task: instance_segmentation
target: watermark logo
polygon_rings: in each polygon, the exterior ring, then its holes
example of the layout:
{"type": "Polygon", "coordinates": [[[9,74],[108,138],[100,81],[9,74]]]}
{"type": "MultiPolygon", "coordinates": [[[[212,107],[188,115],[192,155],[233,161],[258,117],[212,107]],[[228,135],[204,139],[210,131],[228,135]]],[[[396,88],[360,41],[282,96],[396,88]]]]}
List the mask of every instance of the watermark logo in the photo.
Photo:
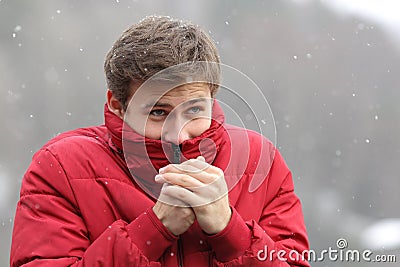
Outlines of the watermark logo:
{"type": "Polygon", "coordinates": [[[386,263],[395,263],[397,260],[396,255],[382,254],[374,254],[374,252],[368,249],[362,250],[363,251],[348,249],[348,244],[347,240],[343,238],[339,238],[336,242],[336,248],[329,247],[328,249],[322,249],[319,253],[314,250],[306,250],[301,252],[294,250],[269,250],[266,244],[263,249],[259,250],[257,254],[257,259],[261,261],[272,261],[276,259],[280,261],[298,261],[321,262],[329,261],[334,262],[357,262],[386,263]]]}
{"type": "Polygon", "coordinates": [[[337,247],[340,249],[345,249],[348,245],[347,240],[343,238],[339,238],[336,243],[337,247]]]}

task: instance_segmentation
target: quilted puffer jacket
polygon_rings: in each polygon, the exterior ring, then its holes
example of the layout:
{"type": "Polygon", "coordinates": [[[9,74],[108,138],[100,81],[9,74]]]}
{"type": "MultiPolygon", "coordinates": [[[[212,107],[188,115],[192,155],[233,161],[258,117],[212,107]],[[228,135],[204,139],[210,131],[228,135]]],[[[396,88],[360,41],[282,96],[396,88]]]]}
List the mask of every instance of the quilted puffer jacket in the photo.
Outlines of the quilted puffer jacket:
{"type": "Polygon", "coordinates": [[[32,162],[23,178],[14,224],[10,261],[11,266],[87,266],[303,266],[310,266],[299,255],[308,249],[308,241],[300,201],[295,194],[291,173],[277,149],[264,137],[254,132],[225,124],[223,112],[216,103],[213,109],[213,121],[210,128],[200,136],[182,143],[180,149],[183,158],[190,159],[202,154],[209,163],[222,169],[229,189],[229,199],[232,210],[231,220],[224,230],[214,235],[206,235],[196,222],[184,234],[177,236],[172,235],[152,211],[156,198],[151,195],[154,177],[158,169],[169,164],[165,150],[173,149],[172,144],[164,144],[159,140],[150,140],[124,128],[122,120],[105,107],[105,125],[74,130],[59,135],[50,141],[34,155],[32,162]],[[279,257],[273,251],[286,251],[286,258],[279,257]],[[212,142],[212,149],[201,149],[205,142],[212,142]]]}

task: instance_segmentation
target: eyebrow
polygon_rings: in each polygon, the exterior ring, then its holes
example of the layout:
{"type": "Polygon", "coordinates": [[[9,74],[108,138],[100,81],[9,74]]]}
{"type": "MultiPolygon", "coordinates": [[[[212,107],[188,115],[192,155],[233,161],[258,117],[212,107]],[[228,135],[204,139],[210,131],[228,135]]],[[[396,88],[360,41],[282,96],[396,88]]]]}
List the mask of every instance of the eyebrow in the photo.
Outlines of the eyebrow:
{"type": "Polygon", "coordinates": [[[141,107],[143,107],[143,109],[147,109],[155,107],[172,107],[171,104],[167,103],[159,102],[152,101],[152,102],[145,104],[141,107]]]}
{"type": "MultiPolygon", "coordinates": [[[[172,106],[171,104],[166,102],[162,102],[158,101],[159,102],[152,101],[152,102],[145,104],[141,107],[144,109],[146,109],[158,107],[168,108],[172,108],[172,106]]],[[[201,102],[206,102],[206,98],[202,97],[204,98],[198,98],[187,101],[182,104],[184,106],[188,106],[201,102]]]]}

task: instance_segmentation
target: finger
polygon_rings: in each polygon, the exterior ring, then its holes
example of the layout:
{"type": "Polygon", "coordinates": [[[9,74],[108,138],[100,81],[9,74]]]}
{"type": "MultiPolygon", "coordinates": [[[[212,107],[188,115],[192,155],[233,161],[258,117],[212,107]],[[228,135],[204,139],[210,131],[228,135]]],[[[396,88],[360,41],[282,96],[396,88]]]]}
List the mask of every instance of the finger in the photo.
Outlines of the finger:
{"type": "Polygon", "coordinates": [[[199,157],[195,159],[191,159],[180,164],[170,164],[160,169],[159,172],[160,174],[168,172],[181,173],[197,173],[201,171],[203,171],[219,175],[223,175],[223,171],[217,167],[211,165],[206,162],[205,161],[204,157],[200,156],[199,157]]]}
{"type": "Polygon", "coordinates": [[[200,156],[195,159],[191,159],[184,162],[179,165],[185,166],[189,166],[202,170],[209,168],[211,165],[206,162],[204,158],[205,157],[200,156]]]}
{"type": "Polygon", "coordinates": [[[194,187],[198,188],[212,183],[221,178],[223,178],[223,172],[221,177],[216,174],[210,173],[196,169],[198,171],[182,171],[166,172],[162,174],[156,175],[156,181],[157,183],[166,182],[182,186],[186,188],[190,187],[190,188],[194,187]],[[179,179],[181,178],[184,180],[183,183],[178,182],[178,181],[174,179],[179,179]],[[189,177],[193,179],[193,180],[188,181],[189,177]],[[176,174],[176,176],[172,176],[172,174],[176,174]],[[160,182],[157,181],[160,178],[160,182]]]}
{"type": "Polygon", "coordinates": [[[155,174],[154,180],[155,178],[155,182],[161,184],[161,183],[165,183],[166,182],[161,174],[157,174],[156,176],[155,174]]]}
{"type": "Polygon", "coordinates": [[[188,204],[190,206],[197,206],[200,201],[200,197],[195,194],[192,192],[182,187],[176,185],[172,185],[166,187],[162,189],[164,195],[175,198],[183,202],[188,204]]]}
{"type": "Polygon", "coordinates": [[[223,171],[219,168],[210,164],[208,164],[203,156],[200,156],[195,159],[191,159],[180,164],[180,166],[186,166],[182,169],[186,168],[190,170],[190,168],[194,168],[199,170],[204,171],[208,173],[216,174],[220,176],[223,175],[223,171]]]}
{"type": "Polygon", "coordinates": [[[191,159],[179,164],[170,164],[166,166],[159,169],[159,173],[172,172],[177,171],[175,172],[182,171],[197,171],[198,169],[202,170],[207,168],[212,165],[209,165],[206,161],[205,163],[205,158],[201,156],[199,156],[195,159],[191,159]]]}
{"type": "Polygon", "coordinates": [[[176,198],[172,197],[168,195],[163,194],[159,196],[158,201],[162,202],[163,204],[178,207],[191,207],[190,205],[184,202],[183,201],[176,198]]]}
{"type": "Polygon", "coordinates": [[[190,207],[190,205],[179,199],[173,196],[165,194],[165,188],[173,185],[166,183],[165,183],[162,188],[159,196],[157,200],[167,205],[175,206],[180,207],[190,207]]]}
{"type": "Polygon", "coordinates": [[[183,173],[166,173],[162,174],[159,174],[155,176],[155,181],[158,183],[168,183],[190,189],[191,188],[201,187],[205,185],[201,182],[201,181],[190,175],[183,173]]]}
{"type": "Polygon", "coordinates": [[[159,174],[163,174],[168,172],[171,173],[185,173],[198,172],[201,170],[197,168],[188,164],[183,164],[183,163],[181,164],[170,164],[164,167],[159,169],[159,174]]]}

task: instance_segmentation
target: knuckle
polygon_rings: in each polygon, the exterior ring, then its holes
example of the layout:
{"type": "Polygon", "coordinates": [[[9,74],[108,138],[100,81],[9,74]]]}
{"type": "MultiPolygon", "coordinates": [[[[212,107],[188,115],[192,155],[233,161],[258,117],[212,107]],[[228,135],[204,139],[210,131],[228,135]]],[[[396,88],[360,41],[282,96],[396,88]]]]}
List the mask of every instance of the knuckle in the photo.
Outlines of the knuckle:
{"type": "Polygon", "coordinates": [[[180,170],[179,166],[180,168],[180,164],[171,164],[170,167],[171,165],[171,169],[169,170],[174,171],[179,171],[180,170]]]}
{"type": "Polygon", "coordinates": [[[178,193],[177,191],[177,197],[180,199],[185,199],[185,195],[184,192],[179,191],[178,193]]]}
{"type": "Polygon", "coordinates": [[[191,215],[191,211],[187,208],[183,208],[182,211],[183,215],[186,216],[190,216],[191,215]]]}
{"type": "Polygon", "coordinates": [[[191,211],[191,210],[187,208],[183,208],[181,212],[181,218],[188,219],[191,221],[192,219],[194,222],[194,215],[191,211]]]}
{"type": "Polygon", "coordinates": [[[188,183],[189,180],[187,176],[186,175],[182,175],[181,178],[182,183],[184,183],[184,184],[188,183]]]}
{"type": "Polygon", "coordinates": [[[212,183],[216,181],[220,178],[220,176],[216,174],[212,174],[211,177],[211,183],[212,183]]]}
{"type": "Polygon", "coordinates": [[[171,180],[171,179],[170,175],[166,174],[163,174],[162,178],[163,176],[163,178],[166,182],[170,182],[171,180]]]}
{"type": "Polygon", "coordinates": [[[216,171],[216,174],[220,177],[224,175],[223,171],[220,169],[216,167],[214,167],[216,171]]]}

